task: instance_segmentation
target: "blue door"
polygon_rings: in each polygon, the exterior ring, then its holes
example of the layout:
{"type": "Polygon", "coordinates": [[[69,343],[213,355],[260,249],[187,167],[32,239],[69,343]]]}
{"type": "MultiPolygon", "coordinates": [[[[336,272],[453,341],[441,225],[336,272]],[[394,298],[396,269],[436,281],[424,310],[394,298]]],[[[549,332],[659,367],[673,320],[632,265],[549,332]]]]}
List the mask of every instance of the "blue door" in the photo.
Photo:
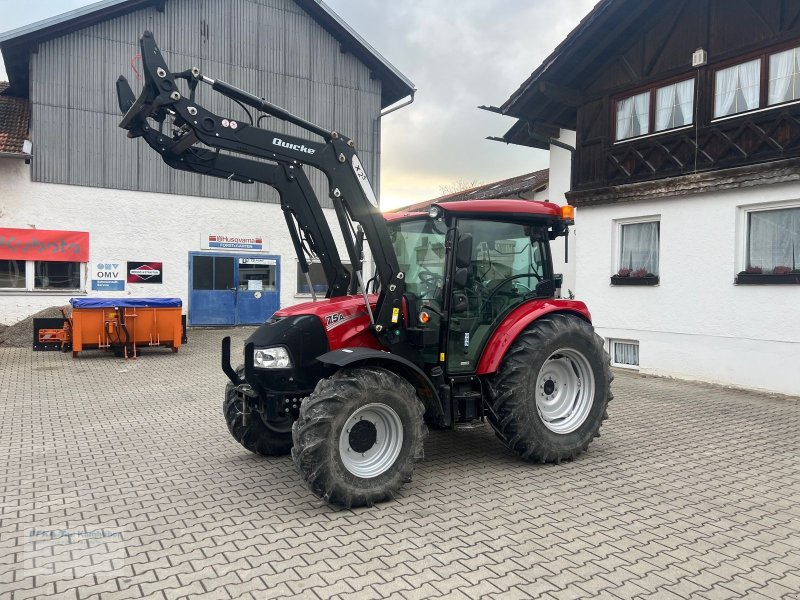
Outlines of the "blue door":
{"type": "Polygon", "coordinates": [[[277,257],[263,257],[237,256],[237,284],[236,324],[261,324],[279,308],[279,261],[277,257]]]}
{"type": "Polygon", "coordinates": [[[235,325],[236,310],[235,257],[228,255],[216,255],[204,253],[191,253],[190,258],[189,322],[193,325],[235,325]]]}
{"type": "Polygon", "coordinates": [[[191,252],[189,258],[189,303],[188,320],[190,325],[230,325],[261,324],[279,308],[279,258],[270,256],[243,256],[202,252],[191,252]]]}

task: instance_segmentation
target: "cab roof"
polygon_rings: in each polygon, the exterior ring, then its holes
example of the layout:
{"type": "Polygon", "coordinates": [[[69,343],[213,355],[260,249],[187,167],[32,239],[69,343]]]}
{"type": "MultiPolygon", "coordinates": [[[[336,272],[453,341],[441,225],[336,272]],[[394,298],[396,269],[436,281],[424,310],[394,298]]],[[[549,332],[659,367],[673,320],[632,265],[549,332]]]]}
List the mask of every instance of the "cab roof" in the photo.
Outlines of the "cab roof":
{"type": "MultiPolygon", "coordinates": [[[[435,203],[431,206],[437,206],[446,213],[469,216],[485,216],[525,218],[540,217],[561,219],[561,206],[548,202],[513,199],[489,199],[487,200],[470,200],[435,203]]],[[[387,222],[424,217],[428,214],[427,210],[414,212],[404,211],[383,214],[387,222]]]]}

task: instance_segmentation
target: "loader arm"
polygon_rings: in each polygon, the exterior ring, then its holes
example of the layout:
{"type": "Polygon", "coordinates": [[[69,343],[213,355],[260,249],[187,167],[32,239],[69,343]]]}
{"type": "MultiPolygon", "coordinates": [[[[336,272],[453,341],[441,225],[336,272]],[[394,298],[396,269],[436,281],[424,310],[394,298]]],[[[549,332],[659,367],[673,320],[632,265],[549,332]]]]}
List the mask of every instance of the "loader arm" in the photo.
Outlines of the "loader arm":
{"type": "MultiPolygon", "coordinates": [[[[220,154],[214,167],[219,173],[235,173],[236,180],[242,177],[256,181],[263,181],[254,175],[260,170],[267,170],[274,163],[297,169],[303,164],[322,170],[328,179],[330,196],[342,232],[349,257],[359,283],[377,335],[387,346],[405,341],[403,319],[399,318],[404,290],[404,274],[400,271],[385,222],[352,140],[334,131],[328,131],[264,100],[223,82],[204,77],[196,67],[173,75],[167,66],[152,34],[145,31],[140,41],[145,85],[138,99],[133,100],[133,94],[123,77],[117,84],[120,107],[126,112],[119,126],[129,131],[129,137],[147,136],[154,131],[154,122],[158,124],[159,135],[168,115],[173,118],[174,131],[169,145],[150,144],[172,167],[187,162],[187,157],[207,156],[210,151],[199,144],[232,153],[249,155],[261,160],[226,165],[226,161],[243,158],[220,154]],[[219,116],[199,105],[194,99],[196,87],[201,83],[208,84],[216,91],[240,103],[293,124],[323,138],[322,143],[291,136],[219,116]],[[381,289],[375,315],[371,310],[364,287],[353,222],[361,225],[374,260],[381,289]],[[189,97],[181,93],[177,80],[185,80],[190,90],[189,97]]],[[[304,212],[311,216],[309,197],[302,194],[286,194],[281,201],[296,216],[304,212]]],[[[327,222],[323,217],[317,223],[321,237],[331,235],[327,222]]],[[[197,170],[198,162],[191,158],[192,167],[184,170],[197,170]]]]}
{"type": "Polygon", "coordinates": [[[148,144],[161,155],[165,163],[176,169],[248,184],[256,182],[271,186],[278,192],[289,231],[302,272],[307,276],[309,271],[307,259],[313,256],[320,262],[328,285],[327,298],[347,295],[351,275],[343,265],[329,228],[325,226],[326,220],[312,187],[300,165],[272,164],[260,162],[203,148],[193,147],[179,155],[174,152],[174,146],[179,142],[151,128],[141,136],[148,144]]]}

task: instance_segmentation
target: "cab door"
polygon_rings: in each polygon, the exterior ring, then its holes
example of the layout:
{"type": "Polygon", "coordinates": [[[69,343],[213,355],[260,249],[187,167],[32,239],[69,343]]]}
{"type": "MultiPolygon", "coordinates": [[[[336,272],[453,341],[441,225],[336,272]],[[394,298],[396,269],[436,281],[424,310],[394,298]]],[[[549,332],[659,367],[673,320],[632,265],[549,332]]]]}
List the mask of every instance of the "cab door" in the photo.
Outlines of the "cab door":
{"type": "Polygon", "coordinates": [[[488,339],[509,312],[523,301],[537,297],[537,285],[549,278],[545,227],[525,224],[461,218],[458,223],[458,241],[456,245],[456,257],[450,303],[450,316],[447,335],[446,364],[448,375],[473,374],[488,339]],[[464,253],[464,249],[458,247],[465,239],[469,239],[469,260],[463,260],[464,267],[460,267],[458,255],[464,253]]]}

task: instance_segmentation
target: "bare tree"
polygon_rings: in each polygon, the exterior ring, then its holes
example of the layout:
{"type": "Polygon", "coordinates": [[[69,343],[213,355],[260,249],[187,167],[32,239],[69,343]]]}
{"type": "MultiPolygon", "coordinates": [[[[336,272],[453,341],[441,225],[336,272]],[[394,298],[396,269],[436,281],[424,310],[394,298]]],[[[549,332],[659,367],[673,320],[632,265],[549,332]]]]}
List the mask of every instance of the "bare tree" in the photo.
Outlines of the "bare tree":
{"type": "Polygon", "coordinates": [[[482,185],[482,182],[474,179],[469,181],[463,179],[459,179],[451,184],[443,185],[439,185],[440,193],[442,195],[449,195],[468,190],[482,185]]]}

